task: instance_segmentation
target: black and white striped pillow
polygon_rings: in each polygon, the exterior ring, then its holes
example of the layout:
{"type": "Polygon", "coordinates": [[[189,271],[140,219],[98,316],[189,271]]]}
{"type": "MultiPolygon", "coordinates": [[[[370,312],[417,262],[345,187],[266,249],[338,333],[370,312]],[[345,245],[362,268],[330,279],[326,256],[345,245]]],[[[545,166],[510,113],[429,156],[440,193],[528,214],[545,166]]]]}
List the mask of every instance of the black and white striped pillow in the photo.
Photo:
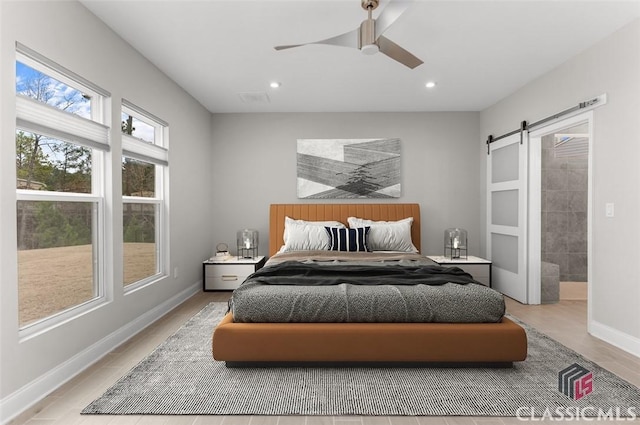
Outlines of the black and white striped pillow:
{"type": "Polygon", "coordinates": [[[338,251],[359,252],[366,252],[370,251],[368,244],[368,234],[370,230],[370,226],[355,228],[342,228],[328,227],[324,226],[329,236],[329,246],[328,250],[338,251]]]}

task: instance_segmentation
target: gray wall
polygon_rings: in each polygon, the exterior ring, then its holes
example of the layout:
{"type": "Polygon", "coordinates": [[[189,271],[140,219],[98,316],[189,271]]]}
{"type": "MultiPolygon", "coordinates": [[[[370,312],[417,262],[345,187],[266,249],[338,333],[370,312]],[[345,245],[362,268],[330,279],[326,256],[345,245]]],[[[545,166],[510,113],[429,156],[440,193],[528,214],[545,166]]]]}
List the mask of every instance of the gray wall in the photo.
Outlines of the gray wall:
{"type": "MultiPolygon", "coordinates": [[[[468,112],[436,113],[304,113],[252,114],[214,114],[212,124],[213,154],[211,160],[214,178],[210,190],[214,200],[214,211],[211,221],[214,236],[212,248],[219,242],[225,242],[232,248],[235,244],[235,231],[245,227],[257,228],[260,233],[260,254],[268,254],[268,208],[270,203],[323,202],[319,200],[298,200],[296,193],[296,142],[298,138],[401,138],[401,172],[402,196],[389,202],[416,202],[421,205],[422,233],[422,251],[426,254],[442,254],[443,230],[450,227],[461,227],[469,230],[470,254],[478,254],[480,249],[479,218],[480,195],[478,177],[480,170],[478,157],[483,148],[475,143],[478,136],[478,113],[468,112]]],[[[378,202],[378,200],[342,200],[327,202],[378,202]]]]}
{"type": "Polygon", "coordinates": [[[162,307],[182,294],[197,291],[201,276],[201,261],[209,255],[211,238],[208,225],[212,203],[210,194],[211,168],[210,113],[121,39],[78,2],[30,2],[1,2],[0,25],[0,122],[0,227],[0,300],[1,368],[0,393],[4,415],[37,400],[39,393],[64,381],[111,349],[111,345],[131,336],[137,325],[143,325],[154,318],[162,307]],[[105,236],[114,243],[106,255],[109,260],[106,284],[112,288],[113,296],[111,301],[74,319],[24,340],[19,339],[17,317],[18,295],[16,254],[15,97],[15,46],[16,40],[110,92],[112,96],[110,105],[112,129],[111,140],[112,152],[106,166],[115,183],[108,186],[105,207],[116,223],[105,236]],[[122,229],[117,226],[122,213],[120,181],[120,100],[126,99],[169,122],[170,164],[170,269],[179,268],[178,279],[171,276],[125,295],[122,283],[122,229]]]}
{"type": "MultiPolygon", "coordinates": [[[[637,241],[640,234],[640,182],[640,146],[637,127],[640,114],[640,20],[636,20],[600,42],[481,113],[481,129],[479,145],[483,145],[489,134],[499,135],[517,128],[523,119],[533,122],[575,105],[582,101],[606,93],[608,97],[607,104],[594,110],[593,165],[592,169],[593,187],[593,274],[590,283],[590,306],[592,313],[589,323],[590,333],[640,355],[640,261],[640,245],[628,240],[637,241]],[[615,217],[605,217],[605,203],[615,203],[615,217]]],[[[486,154],[480,155],[483,171],[480,175],[486,181],[486,154]]],[[[484,236],[486,221],[484,217],[482,222],[484,236]]],[[[486,212],[486,202],[482,196],[483,208],[486,212]]]]}

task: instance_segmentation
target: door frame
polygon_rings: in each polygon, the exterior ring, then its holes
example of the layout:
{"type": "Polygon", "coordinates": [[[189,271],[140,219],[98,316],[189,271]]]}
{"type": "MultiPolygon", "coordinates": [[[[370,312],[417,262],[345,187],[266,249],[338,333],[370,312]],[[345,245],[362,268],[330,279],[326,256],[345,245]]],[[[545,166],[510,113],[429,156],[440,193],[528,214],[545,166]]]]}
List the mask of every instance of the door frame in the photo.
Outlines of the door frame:
{"type": "Polygon", "coordinates": [[[529,298],[530,304],[541,304],[541,208],[541,181],[542,137],[579,124],[587,123],[589,136],[588,147],[587,212],[587,312],[588,316],[587,321],[588,331],[590,332],[592,317],[592,302],[593,233],[593,124],[594,118],[592,109],[560,120],[530,132],[529,137],[529,199],[528,254],[529,272],[528,276],[529,284],[529,298]]]}

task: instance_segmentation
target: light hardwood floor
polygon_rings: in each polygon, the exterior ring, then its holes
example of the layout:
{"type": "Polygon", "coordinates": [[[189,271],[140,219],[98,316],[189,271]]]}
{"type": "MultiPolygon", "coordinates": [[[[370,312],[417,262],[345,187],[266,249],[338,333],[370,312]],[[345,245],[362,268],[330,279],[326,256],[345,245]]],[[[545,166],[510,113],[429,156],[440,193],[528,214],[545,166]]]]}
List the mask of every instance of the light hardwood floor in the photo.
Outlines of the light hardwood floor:
{"type": "MultiPolygon", "coordinates": [[[[229,293],[209,292],[196,295],[130,340],[116,349],[87,370],[61,387],[16,419],[10,424],[49,425],[236,425],[427,425],[435,424],[462,425],[501,425],[523,423],[516,418],[469,417],[361,417],[357,416],[335,417],[271,416],[138,416],[80,415],[80,411],[147,355],[159,344],[176,331],[183,323],[211,301],[227,301],[229,293]]],[[[534,306],[525,306],[507,298],[507,311],[511,314],[639,387],[640,383],[640,359],[588,335],[586,331],[586,301],[562,301],[557,304],[534,306]]]]}

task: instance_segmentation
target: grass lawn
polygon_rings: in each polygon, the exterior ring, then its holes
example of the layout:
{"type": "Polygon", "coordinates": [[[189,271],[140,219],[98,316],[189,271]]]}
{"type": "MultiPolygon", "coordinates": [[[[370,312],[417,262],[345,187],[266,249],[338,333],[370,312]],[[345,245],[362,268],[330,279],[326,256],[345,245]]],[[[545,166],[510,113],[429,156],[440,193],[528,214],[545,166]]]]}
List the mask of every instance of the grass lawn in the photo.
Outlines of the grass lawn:
{"type": "MultiPolygon", "coordinates": [[[[91,245],[28,250],[18,251],[19,297],[19,324],[23,326],[87,301],[95,297],[91,245]]],[[[124,284],[132,283],[155,273],[155,243],[124,243],[124,284]]]]}

